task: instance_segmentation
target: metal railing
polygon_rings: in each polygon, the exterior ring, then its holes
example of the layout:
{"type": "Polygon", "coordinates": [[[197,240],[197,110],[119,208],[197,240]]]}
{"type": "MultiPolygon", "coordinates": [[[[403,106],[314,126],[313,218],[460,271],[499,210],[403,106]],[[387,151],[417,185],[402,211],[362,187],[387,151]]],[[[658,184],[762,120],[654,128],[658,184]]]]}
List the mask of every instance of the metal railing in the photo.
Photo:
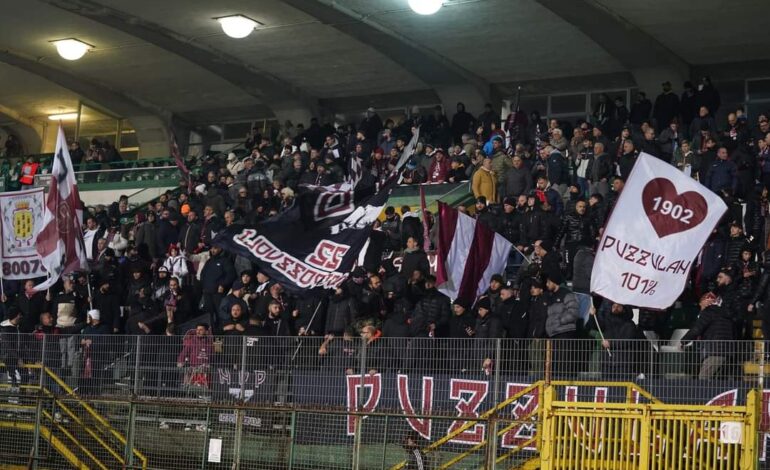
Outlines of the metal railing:
{"type": "Polygon", "coordinates": [[[30,462],[29,449],[37,448],[34,461],[44,468],[70,468],[73,464],[60,456],[64,447],[83,462],[91,460],[75,440],[99,460],[140,469],[145,455],[148,468],[205,468],[213,462],[244,468],[390,468],[405,459],[404,440],[411,437],[418,448],[433,448],[427,454],[435,468],[452,464],[456,468],[510,468],[522,465],[539,455],[538,435],[542,426],[543,382],[554,387],[554,402],[627,403],[642,405],[659,402],[697,410],[708,404],[721,407],[744,406],[752,389],[763,396],[761,428],[756,433],[764,466],[764,444],[770,425],[767,402],[770,390],[764,391],[764,343],[760,341],[728,342],[697,342],[681,347],[676,341],[609,340],[609,353],[598,340],[398,338],[381,337],[370,342],[358,337],[268,337],[255,335],[199,336],[191,330],[186,336],[50,335],[1,335],[0,354],[5,366],[0,371],[0,404],[34,406],[4,416],[0,405],[0,461],[30,462]],[[272,449],[262,453],[251,451],[254,447],[272,449]],[[64,434],[55,424],[63,426],[73,437],[64,434]],[[185,440],[184,450],[174,442],[185,440]]]}
{"type": "MultiPolygon", "coordinates": [[[[105,184],[135,182],[134,183],[145,182],[169,181],[176,185],[181,174],[176,166],[149,166],[147,167],[141,167],[76,171],[75,173],[78,183],[87,185],[92,184],[105,184]]],[[[48,186],[52,175],[49,173],[35,174],[34,183],[34,187],[44,187],[48,186]]]]}

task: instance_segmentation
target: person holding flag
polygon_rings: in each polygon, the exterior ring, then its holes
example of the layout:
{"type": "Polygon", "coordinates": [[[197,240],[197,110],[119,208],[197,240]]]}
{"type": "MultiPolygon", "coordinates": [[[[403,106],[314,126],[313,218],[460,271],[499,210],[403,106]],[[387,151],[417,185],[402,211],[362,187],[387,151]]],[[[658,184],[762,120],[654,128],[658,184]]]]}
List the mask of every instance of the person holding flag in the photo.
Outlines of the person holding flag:
{"type": "Polygon", "coordinates": [[[50,183],[43,216],[43,228],[36,236],[36,247],[42,263],[48,273],[48,279],[34,288],[37,291],[47,290],[56,283],[63,274],[87,270],[88,266],[82,226],[82,206],[79,196],[76,179],[63,129],[60,124],[56,145],[50,183]]]}

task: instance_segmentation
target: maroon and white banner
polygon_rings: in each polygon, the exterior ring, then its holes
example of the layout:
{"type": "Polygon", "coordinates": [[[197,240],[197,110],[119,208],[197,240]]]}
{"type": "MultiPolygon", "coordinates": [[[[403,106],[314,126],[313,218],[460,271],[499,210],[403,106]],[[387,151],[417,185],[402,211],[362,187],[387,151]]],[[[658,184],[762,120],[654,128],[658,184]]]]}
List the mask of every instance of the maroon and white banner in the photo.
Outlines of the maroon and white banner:
{"type": "Polygon", "coordinates": [[[439,203],[439,222],[437,280],[438,290],[452,299],[460,299],[472,304],[478,296],[488,288],[492,276],[504,272],[512,244],[503,237],[469,216],[458,211],[443,203],[439,203]]]}
{"type": "Polygon", "coordinates": [[[52,171],[43,220],[42,229],[36,236],[37,252],[50,277],[45,281],[34,288],[39,291],[46,290],[58,280],[62,274],[88,269],[87,260],[83,239],[82,220],[82,209],[67,143],[62,127],[60,125],[56,146],[52,171]]]}
{"type": "Polygon", "coordinates": [[[591,291],[617,303],[655,309],[665,309],[674,303],[683,290],[694,260],[727,208],[724,202],[714,193],[672,166],[643,152],[638,158],[606,226],[598,246],[591,279],[591,291]]]}

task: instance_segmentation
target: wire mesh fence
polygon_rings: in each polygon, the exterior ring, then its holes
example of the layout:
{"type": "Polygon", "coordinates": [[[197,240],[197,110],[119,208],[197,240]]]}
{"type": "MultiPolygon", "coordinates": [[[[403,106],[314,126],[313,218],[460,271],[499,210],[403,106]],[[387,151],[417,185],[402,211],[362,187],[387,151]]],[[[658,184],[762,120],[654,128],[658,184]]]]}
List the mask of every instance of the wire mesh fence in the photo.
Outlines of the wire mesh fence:
{"type": "MultiPolygon", "coordinates": [[[[72,468],[79,461],[89,468],[361,468],[392,468],[408,458],[423,457],[431,469],[455,463],[455,468],[510,468],[538,456],[543,385],[548,383],[558,401],[603,404],[651,404],[743,406],[751,389],[761,392],[761,422],[758,437],[760,468],[770,468],[765,458],[765,442],[770,434],[770,389],[765,390],[765,344],[760,341],[712,342],[683,340],[513,339],[387,338],[374,335],[329,337],[214,337],[204,332],[183,336],[3,335],[0,347],[0,460],[23,466],[35,461],[42,468],[72,468]]],[[[629,427],[607,418],[605,426],[629,427]]],[[[675,431],[685,433],[684,419],[675,431]]]]}

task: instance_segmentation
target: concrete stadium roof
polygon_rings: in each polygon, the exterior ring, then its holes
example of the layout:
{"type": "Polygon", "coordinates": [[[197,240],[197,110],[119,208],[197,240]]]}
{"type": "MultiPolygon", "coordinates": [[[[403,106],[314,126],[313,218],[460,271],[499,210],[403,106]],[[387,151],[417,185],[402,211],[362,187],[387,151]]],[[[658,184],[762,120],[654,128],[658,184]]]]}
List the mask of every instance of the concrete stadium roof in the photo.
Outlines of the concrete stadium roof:
{"type": "Polygon", "coordinates": [[[412,13],[405,0],[221,0],[5,0],[0,25],[0,111],[8,118],[39,118],[62,109],[72,110],[80,99],[122,116],[151,114],[163,120],[202,124],[210,121],[273,116],[290,107],[301,107],[315,114],[322,108],[333,113],[336,107],[353,106],[374,96],[408,100],[418,96],[437,96],[441,86],[469,86],[485,99],[507,93],[512,83],[580,76],[611,76],[661,64],[687,73],[691,66],[770,59],[764,36],[765,0],[652,0],[641,3],[635,0],[449,0],[436,15],[425,17],[412,13]],[[240,13],[264,24],[246,38],[238,40],[225,36],[213,18],[240,13]],[[73,36],[96,47],[78,62],[60,59],[49,41],[73,36]]]}

